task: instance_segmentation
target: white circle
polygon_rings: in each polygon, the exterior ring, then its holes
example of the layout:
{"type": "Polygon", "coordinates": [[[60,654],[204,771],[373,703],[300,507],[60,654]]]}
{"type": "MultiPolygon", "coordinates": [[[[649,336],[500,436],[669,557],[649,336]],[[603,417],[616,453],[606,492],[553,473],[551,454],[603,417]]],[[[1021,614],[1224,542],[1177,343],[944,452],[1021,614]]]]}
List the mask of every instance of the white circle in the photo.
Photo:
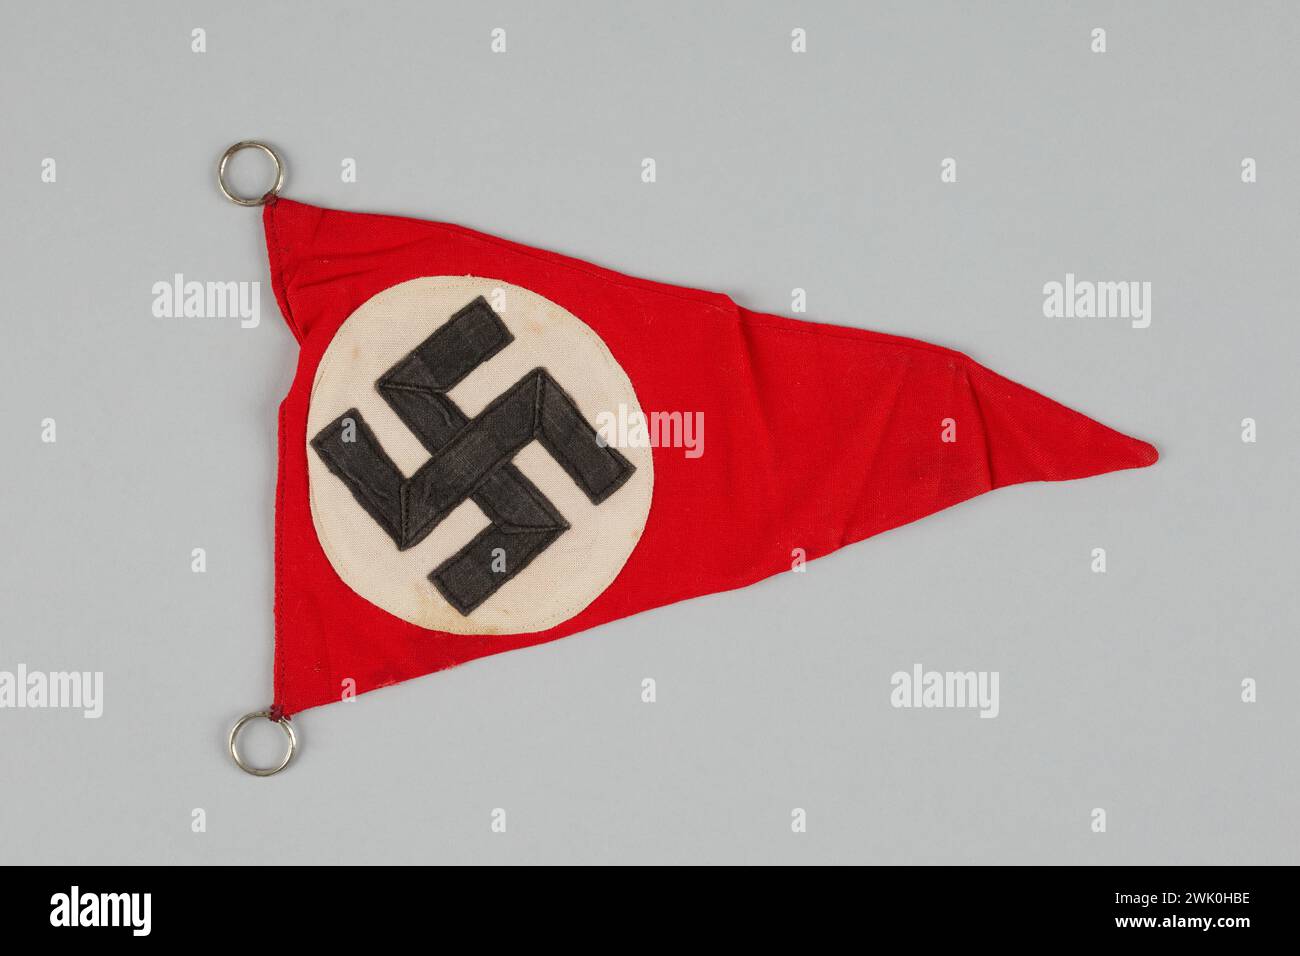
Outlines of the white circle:
{"type": "Polygon", "coordinates": [[[568,311],[530,290],[501,281],[471,276],[418,278],[392,286],[367,300],[342,324],[321,359],[313,384],[307,426],[310,505],[317,536],[333,568],[354,592],[393,615],[424,628],[461,634],[507,634],[535,632],[557,625],[583,610],[612,583],[641,537],[650,508],[654,467],[649,447],[618,448],[636,469],[626,483],[599,505],[593,504],[563,468],[534,440],[512,460],[562,514],[571,527],[471,613],[463,615],[444,598],[429,579],[430,572],[488,526],[488,519],[472,501],[465,500],[419,544],[403,552],[309,444],[321,430],[351,408],[358,410],[392,461],[408,477],[429,459],[429,453],[376,390],[376,381],[475,297],[484,297],[514,336],[514,340],[446,394],[470,419],[532,370],[544,367],[571,397],[592,428],[598,428],[603,416],[642,415],[631,381],[596,333],[568,311]]]}

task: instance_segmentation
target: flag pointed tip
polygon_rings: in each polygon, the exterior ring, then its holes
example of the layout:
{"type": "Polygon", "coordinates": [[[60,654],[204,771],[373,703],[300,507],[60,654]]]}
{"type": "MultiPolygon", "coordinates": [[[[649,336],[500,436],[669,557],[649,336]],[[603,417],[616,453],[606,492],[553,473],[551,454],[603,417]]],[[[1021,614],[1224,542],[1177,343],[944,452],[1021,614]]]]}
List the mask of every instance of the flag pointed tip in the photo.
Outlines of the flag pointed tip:
{"type": "Polygon", "coordinates": [[[1149,467],[1159,459],[1159,451],[1150,443],[1119,432],[1076,412],[1070,412],[1087,422],[1089,429],[1081,438],[1078,453],[1071,463],[1078,474],[1065,474],[1064,478],[1086,477],[1117,471],[1149,467]]]}
{"type": "Polygon", "coordinates": [[[1086,470],[1079,474],[1065,477],[1086,477],[1116,471],[1149,467],[1159,460],[1159,451],[1150,443],[1112,430],[1098,423],[1092,423],[1111,434],[1099,440],[1093,440],[1084,452],[1086,470]]]}
{"type": "Polygon", "coordinates": [[[1153,444],[1136,439],[1132,440],[1137,444],[1139,453],[1135,467],[1147,467],[1156,463],[1160,457],[1158,449],[1153,444]]]}
{"type": "Polygon", "coordinates": [[[1157,461],[1160,453],[1152,444],[1122,433],[972,362],[968,373],[984,431],[991,483],[994,488],[1029,481],[1063,481],[1093,476],[1121,470],[1148,467],[1157,461]]]}

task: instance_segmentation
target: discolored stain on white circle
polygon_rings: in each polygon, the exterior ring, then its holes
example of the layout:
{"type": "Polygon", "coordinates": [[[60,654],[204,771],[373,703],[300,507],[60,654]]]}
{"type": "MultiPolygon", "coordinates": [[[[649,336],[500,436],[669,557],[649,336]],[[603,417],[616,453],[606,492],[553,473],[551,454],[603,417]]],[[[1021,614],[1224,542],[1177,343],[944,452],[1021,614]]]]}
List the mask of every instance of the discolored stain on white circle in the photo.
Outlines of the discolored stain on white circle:
{"type": "Polygon", "coordinates": [[[629,378],[596,333],[570,312],[530,290],[497,280],[470,276],[413,279],[385,289],[364,303],[342,324],[320,361],[313,386],[307,425],[310,505],[317,536],[333,568],[354,592],[393,615],[424,628],[463,634],[531,633],[557,625],[583,610],[613,582],[638,542],[648,517],[653,490],[653,460],[649,447],[619,447],[636,471],[605,501],[594,505],[565,470],[534,439],[512,461],[561,513],[571,527],[471,613],[464,615],[442,597],[428,574],[490,524],[475,503],[466,499],[419,544],[403,552],[324,462],[309,441],[349,409],[357,409],[395,465],[408,478],[431,456],[377,391],[376,381],[479,295],[485,298],[513,335],[513,341],[451,389],[447,395],[470,419],[536,368],[545,368],[569,395],[593,429],[602,413],[640,415],[641,409],[629,378]]]}

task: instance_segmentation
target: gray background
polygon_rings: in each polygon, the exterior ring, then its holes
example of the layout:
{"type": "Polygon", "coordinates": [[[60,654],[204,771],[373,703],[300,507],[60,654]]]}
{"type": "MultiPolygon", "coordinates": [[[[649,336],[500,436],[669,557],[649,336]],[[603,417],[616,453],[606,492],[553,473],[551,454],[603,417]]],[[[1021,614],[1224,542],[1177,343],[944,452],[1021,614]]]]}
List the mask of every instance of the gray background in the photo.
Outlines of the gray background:
{"type": "Polygon", "coordinates": [[[554,862],[1297,863],[1297,419],[1298,7],[1284,3],[186,4],[8,6],[0,32],[4,320],[0,668],[104,670],[106,714],[0,709],[0,861],[29,863],[554,862]],[[655,279],[724,291],[749,308],[786,313],[792,287],[808,289],[808,318],[911,335],[950,346],[1160,448],[1158,466],[1079,482],[1002,490],[748,589],[689,602],[302,714],[300,761],[270,781],[241,775],[222,752],[229,723],[270,699],[275,408],[292,378],[296,348],[272,303],[258,213],[225,203],[213,184],[214,163],[227,144],[251,136],[274,141],[290,162],[286,194],[310,203],[455,221],[655,279]],[[891,709],[889,676],[913,665],[1001,671],[1001,715],[891,709]],[[1041,286],[1064,275],[1153,282],[1153,323],[1043,319],[1041,286]],[[177,272],[196,280],[261,280],[263,323],[151,317],[152,284],[177,272]],[[939,184],[939,161],[957,157],[959,183],[939,184]],[[1258,159],[1259,183],[1240,183],[1241,157],[1258,159]],[[508,29],[508,54],[488,52],[494,26],[508,29]],[[359,183],[340,183],[341,158],[357,158],[359,183]],[[1109,574],[1090,573],[1090,550],[1108,550],[1109,574]],[[489,832],[492,807],[508,809],[508,833],[489,832]],[[190,573],[190,549],[207,548],[208,573],[190,573]],[[1239,702],[1242,678],[1259,681],[1259,703],[1239,702]],[[657,158],[659,182],[639,182],[643,156],[657,158]],[[790,53],[789,31],[807,29],[809,52],[790,53]],[[58,420],[58,444],[40,443],[42,418],[58,420]],[[208,53],[190,53],[191,28],[207,29],[208,53]],[[791,808],[808,810],[808,833],[791,834],[791,808]],[[1108,833],[1090,832],[1091,808],[1108,810],[1108,833]],[[1107,28],[1109,53],[1089,52],[1095,26],[1107,28]],[[658,680],[659,703],[639,702],[645,676],[658,680]],[[1258,444],[1239,440],[1245,416],[1259,420],[1258,444]],[[45,156],[58,160],[58,183],[39,181],[45,156]],[[190,832],[196,807],[207,811],[207,832],[190,832]]]}

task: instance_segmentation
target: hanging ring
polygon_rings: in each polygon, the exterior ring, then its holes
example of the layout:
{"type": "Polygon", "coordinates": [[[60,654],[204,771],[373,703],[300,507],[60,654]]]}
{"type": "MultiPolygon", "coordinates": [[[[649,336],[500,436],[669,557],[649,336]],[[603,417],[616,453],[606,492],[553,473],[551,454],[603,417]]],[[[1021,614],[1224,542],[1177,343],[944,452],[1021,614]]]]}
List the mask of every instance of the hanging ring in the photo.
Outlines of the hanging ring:
{"type": "Polygon", "coordinates": [[[283,185],[285,170],[283,161],[273,148],[264,143],[256,141],[243,141],[233,145],[223,154],[218,167],[218,184],[223,194],[231,201],[242,206],[259,206],[265,204],[278,194],[283,185]],[[252,148],[260,150],[270,157],[275,165],[276,175],[274,182],[270,189],[259,198],[248,198],[239,196],[228,187],[225,181],[225,173],[228,162],[239,151],[252,148]]]}
{"type": "Polygon", "coordinates": [[[265,777],[276,774],[287,767],[295,755],[297,745],[296,734],[286,717],[274,718],[270,710],[248,713],[239,719],[230,732],[228,745],[230,754],[236,765],[242,770],[254,776],[265,777]],[[288,742],[287,751],[279,764],[271,768],[257,768],[247,763],[239,752],[237,745],[238,736],[246,724],[258,718],[264,718],[277,723],[286,735],[288,742]]]}

